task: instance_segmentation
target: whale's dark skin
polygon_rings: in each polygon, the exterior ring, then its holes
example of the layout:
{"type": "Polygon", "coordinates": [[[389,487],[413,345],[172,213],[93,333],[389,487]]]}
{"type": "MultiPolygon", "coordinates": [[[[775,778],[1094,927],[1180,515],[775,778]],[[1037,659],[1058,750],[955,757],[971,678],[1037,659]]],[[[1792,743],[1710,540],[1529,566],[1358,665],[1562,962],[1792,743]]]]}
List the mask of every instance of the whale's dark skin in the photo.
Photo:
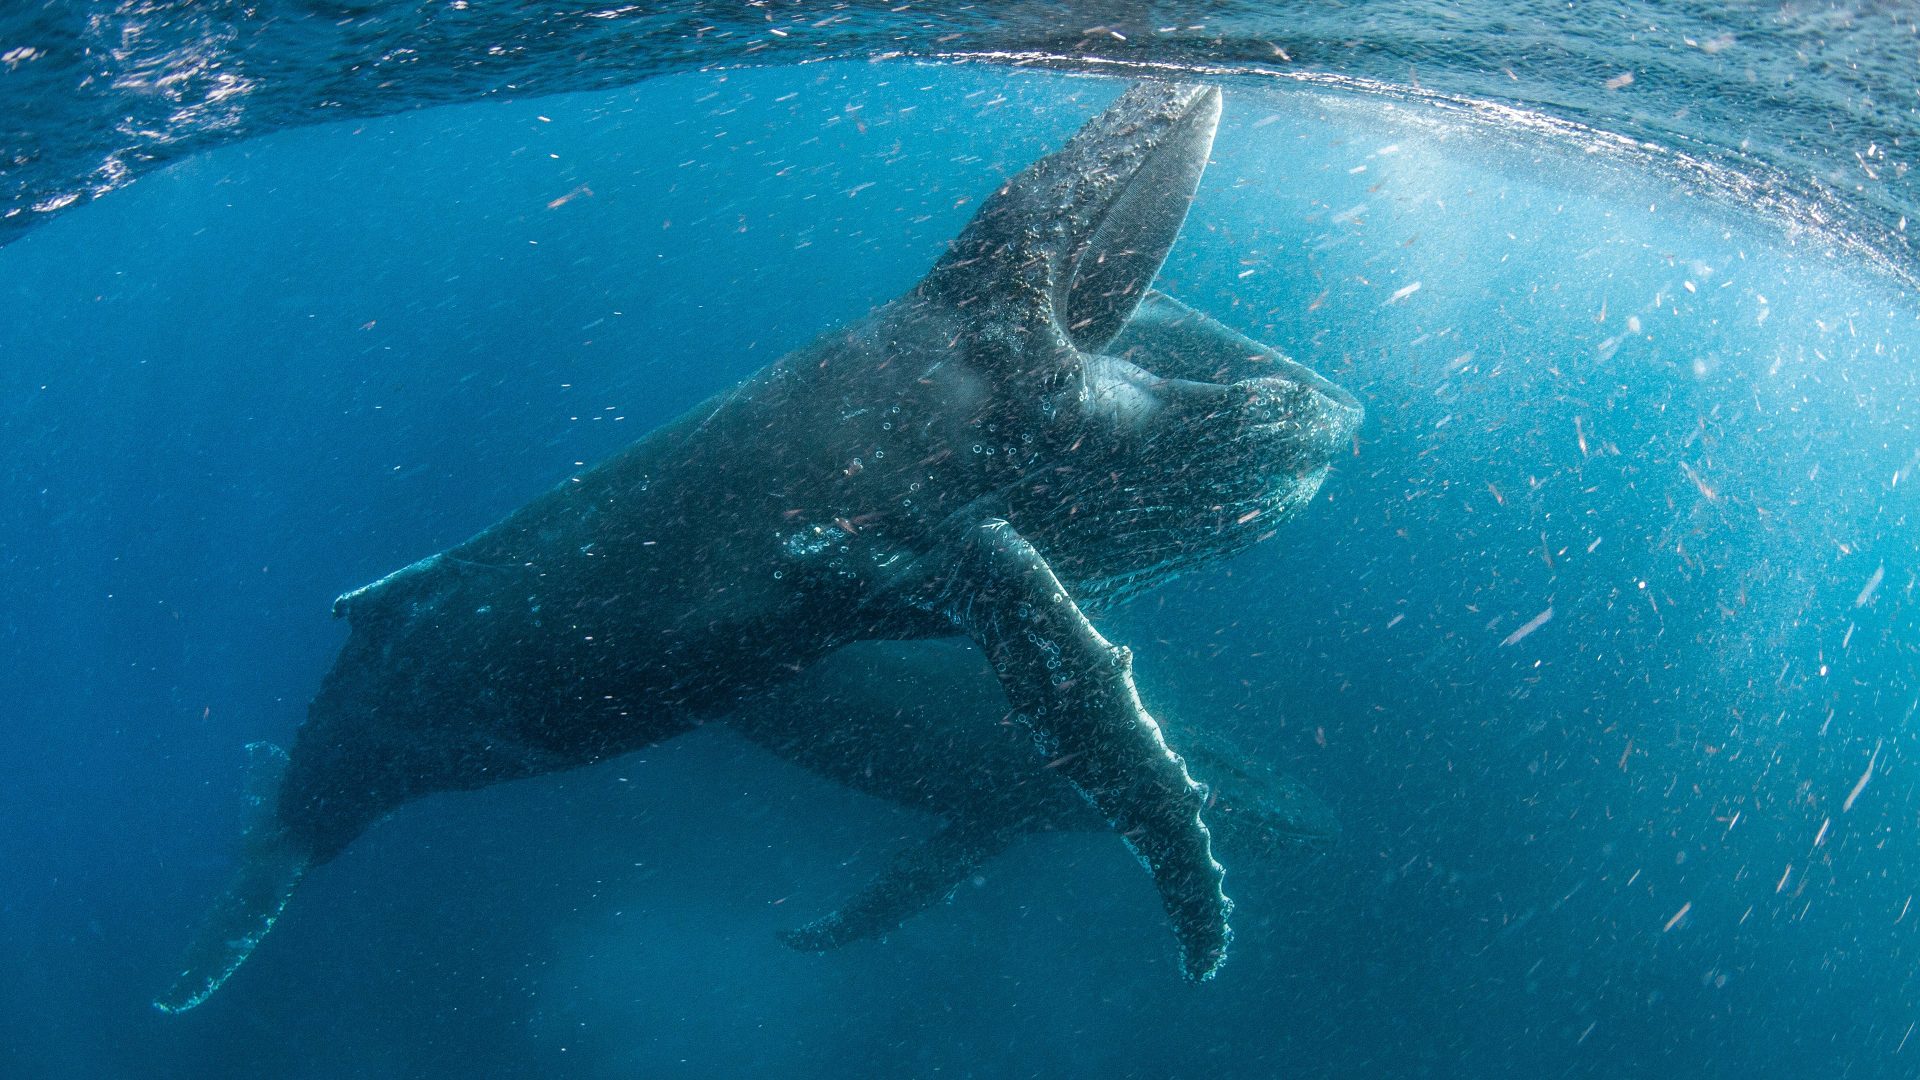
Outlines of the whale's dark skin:
{"type": "MultiPolygon", "coordinates": [[[[888,933],[909,917],[947,897],[985,861],[1024,835],[1049,831],[1106,832],[1108,825],[1087,801],[1034,751],[1031,737],[1015,719],[981,650],[963,638],[912,642],[861,642],[838,649],[796,677],[730,715],[723,725],[781,757],[856,790],[937,815],[944,825],[922,843],[902,849],[880,876],[839,909],[781,937],[794,947],[815,952],[888,933]]],[[[1208,786],[1207,821],[1216,843],[1233,859],[1307,854],[1329,846],[1340,830],[1331,810],[1304,785],[1237,750],[1220,733],[1185,724],[1174,739],[1198,779],[1208,786]]]]}
{"type": "Polygon", "coordinates": [[[1193,979],[1212,975],[1227,947],[1229,905],[1201,816],[1204,796],[1137,698],[1128,651],[1101,638],[1076,602],[1110,603],[1194,563],[1245,547],[1310,499],[1360,417],[1352,399],[1302,367],[1275,361],[1254,377],[1219,382],[1100,355],[1129,323],[1179,229],[1206,162],[1221,102],[1212,88],[1141,83],[993,195],[917,287],[854,324],[828,333],[461,544],[343,597],[334,606],[352,630],[293,745],[270,823],[253,833],[231,907],[255,912],[252,929],[228,927],[198,944],[162,1009],[191,1008],[243,960],[308,867],[329,861],[378,817],[419,796],[585,765],[669,738],[732,709],[849,641],[967,635],[982,647],[1009,701],[1060,772],[1129,843],[1155,878],[1193,979]]]}

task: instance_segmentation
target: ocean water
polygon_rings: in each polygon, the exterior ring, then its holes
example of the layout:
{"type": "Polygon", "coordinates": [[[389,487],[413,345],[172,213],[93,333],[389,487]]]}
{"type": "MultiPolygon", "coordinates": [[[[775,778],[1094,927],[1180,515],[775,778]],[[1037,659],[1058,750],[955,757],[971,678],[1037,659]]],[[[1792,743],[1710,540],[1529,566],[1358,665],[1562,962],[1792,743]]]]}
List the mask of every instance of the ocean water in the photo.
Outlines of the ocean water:
{"type": "MultiPolygon", "coordinates": [[[[1300,14],[1314,79],[1245,70],[1259,11],[1159,46],[962,13],[970,53],[1049,48],[1078,72],[938,59],[926,16],[756,37],[767,57],[716,31],[627,56],[584,15],[546,14],[562,44],[543,51],[527,10],[489,29],[523,56],[507,73],[475,60],[481,29],[382,68],[295,93],[269,71],[319,71],[344,54],[286,44],[287,26],[336,25],[350,53],[419,12],[305,3],[242,39],[189,27],[168,7],[102,8],[87,32],[146,48],[165,32],[223,44],[219,61],[169,85],[259,71],[233,121],[139,144],[155,166],[109,197],[32,210],[77,189],[87,161],[155,125],[55,84],[43,57],[10,61],[0,91],[28,105],[6,169],[21,226],[0,253],[0,973],[0,1074],[25,1077],[878,1076],[1068,1077],[1911,1076],[1920,1071],[1915,758],[1919,311],[1905,242],[1914,50],[1886,9],[1738,9],[1731,30],[1670,20],[1711,51],[1518,4],[1417,32],[1419,9],[1300,14]],[[1366,403],[1368,422],[1311,509],[1262,546],[1169,584],[1101,622],[1136,651],[1143,695],[1168,717],[1201,717],[1321,793],[1345,827],[1327,854],[1228,869],[1239,937],[1216,981],[1184,985],[1153,887],[1112,836],[1032,837],[889,938],[818,957],[787,951],[773,935],[827,910],[933,824],[704,731],[595,768],[412,803],[312,875],[258,954],[204,1007],[170,1018],[148,1005],[232,865],[247,741],[288,741],[345,632],[326,613],[333,596],[452,543],[790,349],[910,287],[996,183],[1057,145],[1120,90],[1102,60],[1208,66],[1227,103],[1208,175],[1159,285],[1341,382],[1366,403]],[[1712,58],[1794,87],[1748,98],[1649,76],[1712,58]]],[[[65,8],[9,23],[53,32],[65,8]]]]}

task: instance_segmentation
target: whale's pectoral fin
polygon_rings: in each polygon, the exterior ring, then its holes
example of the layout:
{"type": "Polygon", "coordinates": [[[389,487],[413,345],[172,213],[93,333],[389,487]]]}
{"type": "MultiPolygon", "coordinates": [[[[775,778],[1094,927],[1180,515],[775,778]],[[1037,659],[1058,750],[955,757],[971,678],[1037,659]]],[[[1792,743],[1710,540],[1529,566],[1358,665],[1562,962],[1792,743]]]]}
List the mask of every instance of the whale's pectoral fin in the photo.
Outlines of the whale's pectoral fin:
{"type": "Polygon", "coordinates": [[[1003,851],[1018,831],[1004,826],[971,821],[948,824],[924,842],[897,853],[888,869],[841,908],[796,930],[781,931],[778,936],[787,945],[801,951],[821,952],[888,933],[916,914],[946,899],[980,864],[1003,851]]]}
{"type": "Polygon", "coordinates": [[[993,519],[973,524],[936,581],[916,601],[949,617],[982,645],[1019,717],[1029,725],[1049,762],[1100,810],[1152,873],[1179,940],[1186,974],[1197,981],[1211,977],[1223,959],[1230,935],[1227,919],[1232,905],[1222,890],[1223,869],[1211,854],[1209,834],[1199,815],[1206,798],[1141,702],[1131,676],[1131,651],[1107,642],[1090,623],[1040,554],[1005,520],[993,519]]]}
{"type": "Polygon", "coordinates": [[[304,847],[295,842],[277,817],[277,798],[287,762],[287,753],[270,743],[256,742],[247,746],[250,761],[247,793],[249,812],[240,863],[228,887],[201,924],[170,988],[152,1003],[162,1012],[177,1013],[192,1009],[209,998],[248,957],[272,926],[312,861],[304,847]]]}

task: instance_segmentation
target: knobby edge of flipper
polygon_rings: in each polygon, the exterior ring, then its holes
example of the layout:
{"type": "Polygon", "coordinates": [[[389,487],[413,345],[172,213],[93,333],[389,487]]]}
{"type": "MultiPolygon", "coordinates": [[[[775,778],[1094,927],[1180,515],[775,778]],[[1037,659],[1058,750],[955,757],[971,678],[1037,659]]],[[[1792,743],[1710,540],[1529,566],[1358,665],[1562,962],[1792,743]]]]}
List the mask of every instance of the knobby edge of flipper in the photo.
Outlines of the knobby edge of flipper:
{"type": "Polygon", "coordinates": [[[1040,552],[1005,518],[955,516],[960,533],[911,594],[913,605],[944,616],[981,646],[1001,683],[1016,718],[1034,735],[1036,747],[1108,822],[1154,879],[1179,945],[1182,972],[1190,982],[1205,982],[1217,974],[1232,941],[1232,902],[1223,889],[1224,869],[1214,857],[1202,812],[1207,798],[1141,701],[1132,677],[1132,650],[1111,644],[1090,622],[1040,552]]]}
{"type": "Polygon", "coordinates": [[[267,742],[248,743],[247,817],[239,865],[225,890],[199,926],[170,988],[151,1002],[162,1013],[175,1014],[191,1010],[206,1001],[242,965],[273,926],[310,865],[311,857],[278,819],[278,793],[289,759],[284,749],[267,742]]]}

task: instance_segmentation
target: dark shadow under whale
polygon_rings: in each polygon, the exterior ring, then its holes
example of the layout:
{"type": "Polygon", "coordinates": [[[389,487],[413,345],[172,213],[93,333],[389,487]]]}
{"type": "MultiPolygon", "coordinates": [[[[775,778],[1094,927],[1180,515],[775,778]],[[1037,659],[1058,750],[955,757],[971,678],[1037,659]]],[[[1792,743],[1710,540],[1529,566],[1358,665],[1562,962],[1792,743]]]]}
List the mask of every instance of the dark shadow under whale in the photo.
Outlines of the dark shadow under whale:
{"type": "Polygon", "coordinates": [[[1104,640],[1085,615],[1198,563],[1248,547],[1309,502],[1361,417],[1352,398],[1308,370],[1148,291],[1203,174],[1221,103],[1213,88],[1144,82],[1131,88],[1066,143],[1001,186],[915,289],[849,326],[830,332],[458,545],[338,599],[352,630],[284,761],[260,750],[269,776],[234,884],[209,918],[159,1008],[174,1012],[200,1003],[252,952],[306,871],[333,858],[373,821],[414,798],[580,766],[641,748],[726,714],[850,641],[965,636],[977,643],[1043,757],[1133,849],[1156,881],[1191,978],[1209,978],[1226,953],[1230,906],[1202,817],[1205,797],[1136,695],[1129,652],[1104,640]],[[1126,334],[1150,339],[1127,357],[1126,334]]]}

